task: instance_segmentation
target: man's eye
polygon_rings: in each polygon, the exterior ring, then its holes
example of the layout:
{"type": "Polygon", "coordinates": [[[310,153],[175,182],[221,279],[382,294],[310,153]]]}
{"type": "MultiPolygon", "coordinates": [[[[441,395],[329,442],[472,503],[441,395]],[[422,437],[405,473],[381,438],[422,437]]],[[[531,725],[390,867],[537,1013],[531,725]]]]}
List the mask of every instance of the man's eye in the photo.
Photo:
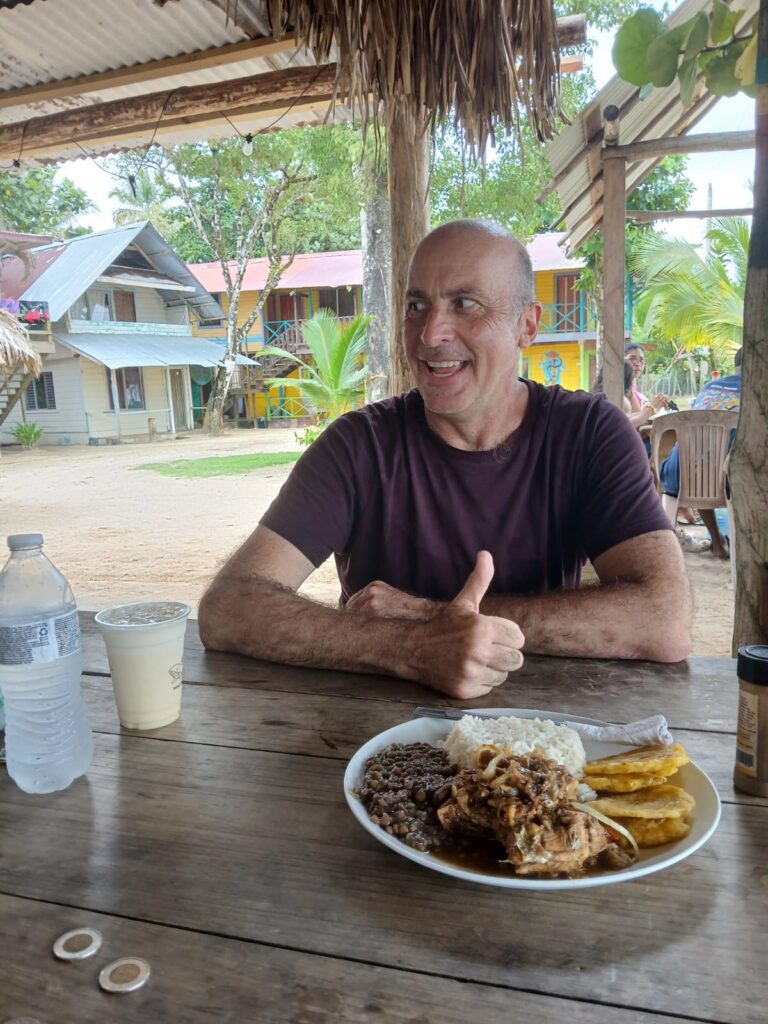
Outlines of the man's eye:
{"type": "Polygon", "coordinates": [[[455,305],[457,309],[468,309],[474,306],[475,304],[474,300],[470,298],[466,297],[460,297],[455,300],[455,305]]]}
{"type": "Polygon", "coordinates": [[[426,307],[426,303],[420,300],[408,300],[406,308],[408,313],[414,313],[423,311],[426,307]]]}

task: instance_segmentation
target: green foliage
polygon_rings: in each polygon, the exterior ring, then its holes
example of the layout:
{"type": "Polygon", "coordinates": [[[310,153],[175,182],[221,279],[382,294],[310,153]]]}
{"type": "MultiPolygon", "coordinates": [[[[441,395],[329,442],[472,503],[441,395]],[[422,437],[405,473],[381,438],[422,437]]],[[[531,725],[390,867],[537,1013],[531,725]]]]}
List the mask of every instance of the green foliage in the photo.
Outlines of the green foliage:
{"type": "Polygon", "coordinates": [[[700,12],[680,25],[669,29],[655,9],[641,8],[623,23],[617,35],[613,51],[613,60],[618,73],[624,80],[640,87],[668,86],[678,79],[683,106],[691,106],[697,77],[703,73],[708,90],[718,96],[732,96],[741,91],[751,96],[755,95],[757,48],[756,21],[750,24],[737,36],[737,29],[745,10],[730,7],[721,0],[713,0],[710,13],[700,12]]]}
{"type": "Polygon", "coordinates": [[[715,220],[705,236],[710,246],[703,256],[696,246],[682,240],[668,239],[650,233],[638,242],[629,260],[630,267],[641,283],[636,309],[639,326],[647,337],[664,339],[690,351],[704,346],[711,349],[717,363],[725,361],[742,342],[744,293],[746,284],[749,229],[744,218],[724,218],[715,220]]]}
{"type": "Polygon", "coordinates": [[[25,448],[30,449],[39,441],[43,434],[43,429],[35,422],[30,421],[15,424],[10,431],[15,440],[25,448]]]}
{"type": "MultiPolygon", "coordinates": [[[[302,377],[292,382],[299,390],[303,404],[315,410],[321,423],[327,423],[353,408],[364,398],[367,370],[363,358],[371,316],[361,315],[348,322],[341,322],[328,310],[321,310],[311,319],[303,322],[301,326],[302,335],[311,355],[311,363],[281,348],[273,347],[265,348],[260,355],[288,360],[302,371],[302,377]]],[[[272,387],[284,385],[287,381],[282,377],[265,379],[265,386],[272,387]]]]}
{"type": "Polygon", "coordinates": [[[589,30],[610,30],[636,10],[637,6],[636,0],[556,0],[555,5],[556,12],[559,17],[577,14],[585,14],[589,30]]]}
{"type": "Polygon", "coordinates": [[[306,427],[303,431],[293,433],[300,446],[305,447],[309,447],[321,434],[325,428],[326,423],[320,423],[306,427]]]}
{"type": "Polygon", "coordinates": [[[23,173],[0,173],[0,229],[11,231],[44,234],[65,238],[84,232],[74,222],[78,216],[97,209],[85,193],[68,178],[55,182],[56,167],[35,168],[23,173]]]}
{"type": "Polygon", "coordinates": [[[291,464],[299,458],[299,452],[271,452],[265,453],[196,459],[177,460],[170,462],[145,464],[131,468],[135,470],[148,470],[162,475],[179,479],[202,478],[225,475],[237,475],[247,473],[257,469],[278,465],[291,464]]]}
{"type": "MultiPolygon", "coordinates": [[[[171,206],[167,191],[156,175],[149,168],[141,167],[134,176],[135,195],[127,177],[110,191],[110,197],[122,204],[113,213],[113,219],[116,226],[148,220],[166,237],[170,234],[174,214],[180,212],[171,206]]],[[[121,162],[125,159],[117,157],[110,161],[114,173],[120,173],[121,162]]]]}

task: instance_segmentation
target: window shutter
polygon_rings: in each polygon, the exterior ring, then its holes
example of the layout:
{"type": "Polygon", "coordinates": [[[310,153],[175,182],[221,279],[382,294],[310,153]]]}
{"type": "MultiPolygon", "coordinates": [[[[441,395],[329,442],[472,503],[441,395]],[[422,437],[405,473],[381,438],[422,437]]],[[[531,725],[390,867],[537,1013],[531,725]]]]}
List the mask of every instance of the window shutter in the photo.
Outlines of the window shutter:
{"type": "Polygon", "coordinates": [[[56,409],[56,404],[52,372],[43,372],[42,377],[45,394],[46,403],[45,407],[48,409],[56,409]]]}
{"type": "Polygon", "coordinates": [[[35,411],[38,408],[37,403],[37,397],[35,389],[35,382],[33,381],[27,386],[25,394],[25,403],[27,410],[35,411]]]}

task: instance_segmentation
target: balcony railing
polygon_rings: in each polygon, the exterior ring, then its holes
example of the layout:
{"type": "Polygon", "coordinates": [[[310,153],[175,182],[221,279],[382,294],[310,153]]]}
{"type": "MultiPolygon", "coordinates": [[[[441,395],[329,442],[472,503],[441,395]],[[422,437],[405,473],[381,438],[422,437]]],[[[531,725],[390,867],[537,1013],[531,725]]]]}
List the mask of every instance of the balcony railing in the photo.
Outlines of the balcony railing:
{"type": "MultiPolygon", "coordinates": [[[[301,327],[305,320],[295,320],[263,321],[263,337],[265,345],[279,347],[294,354],[303,355],[309,352],[301,333],[301,327]]],[[[338,323],[349,323],[355,318],[351,316],[341,316],[337,317],[338,323]]]]}
{"type": "Polygon", "coordinates": [[[596,328],[596,318],[594,304],[583,295],[578,301],[563,303],[547,304],[543,306],[540,328],[540,333],[548,334],[553,333],[579,333],[594,332],[596,328]]]}

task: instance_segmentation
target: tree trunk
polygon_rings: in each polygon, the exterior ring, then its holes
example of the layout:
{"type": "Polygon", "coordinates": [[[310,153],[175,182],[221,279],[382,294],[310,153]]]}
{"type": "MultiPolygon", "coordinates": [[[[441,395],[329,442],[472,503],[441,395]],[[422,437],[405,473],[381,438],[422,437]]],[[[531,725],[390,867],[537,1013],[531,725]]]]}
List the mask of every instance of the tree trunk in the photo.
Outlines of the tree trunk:
{"type": "Polygon", "coordinates": [[[729,474],[732,489],[735,524],[736,593],[733,653],[741,644],[768,644],[768,0],[761,0],[759,17],[754,202],[745,297],[741,405],[736,441],[730,457],[729,474]]]}
{"type": "Polygon", "coordinates": [[[428,186],[429,182],[429,142],[423,118],[420,113],[404,103],[399,103],[392,112],[388,127],[387,144],[391,214],[391,240],[392,254],[389,394],[395,395],[412,388],[413,382],[402,345],[401,334],[408,266],[413,250],[429,230],[428,186]]]}
{"type": "Polygon", "coordinates": [[[223,427],[223,412],[235,371],[238,340],[237,321],[237,314],[239,303],[239,292],[233,292],[230,298],[227,321],[227,342],[223,365],[219,367],[215,375],[207,407],[207,425],[210,433],[219,433],[223,427]]]}
{"type": "Polygon", "coordinates": [[[367,206],[361,210],[361,222],[364,312],[374,317],[368,330],[367,355],[368,380],[366,390],[368,403],[386,398],[390,368],[389,348],[390,334],[391,229],[387,171],[385,166],[376,167],[373,154],[369,150],[363,168],[365,176],[374,183],[367,206]]]}
{"type": "Polygon", "coordinates": [[[604,308],[604,260],[602,251],[597,251],[595,255],[594,266],[594,284],[593,299],[595,310],[595,327],[596,331],[595,354],[596,359],[595,368],[596,375],[602,370],[604,345],[604,328],[603,324],[604,308]]]}

